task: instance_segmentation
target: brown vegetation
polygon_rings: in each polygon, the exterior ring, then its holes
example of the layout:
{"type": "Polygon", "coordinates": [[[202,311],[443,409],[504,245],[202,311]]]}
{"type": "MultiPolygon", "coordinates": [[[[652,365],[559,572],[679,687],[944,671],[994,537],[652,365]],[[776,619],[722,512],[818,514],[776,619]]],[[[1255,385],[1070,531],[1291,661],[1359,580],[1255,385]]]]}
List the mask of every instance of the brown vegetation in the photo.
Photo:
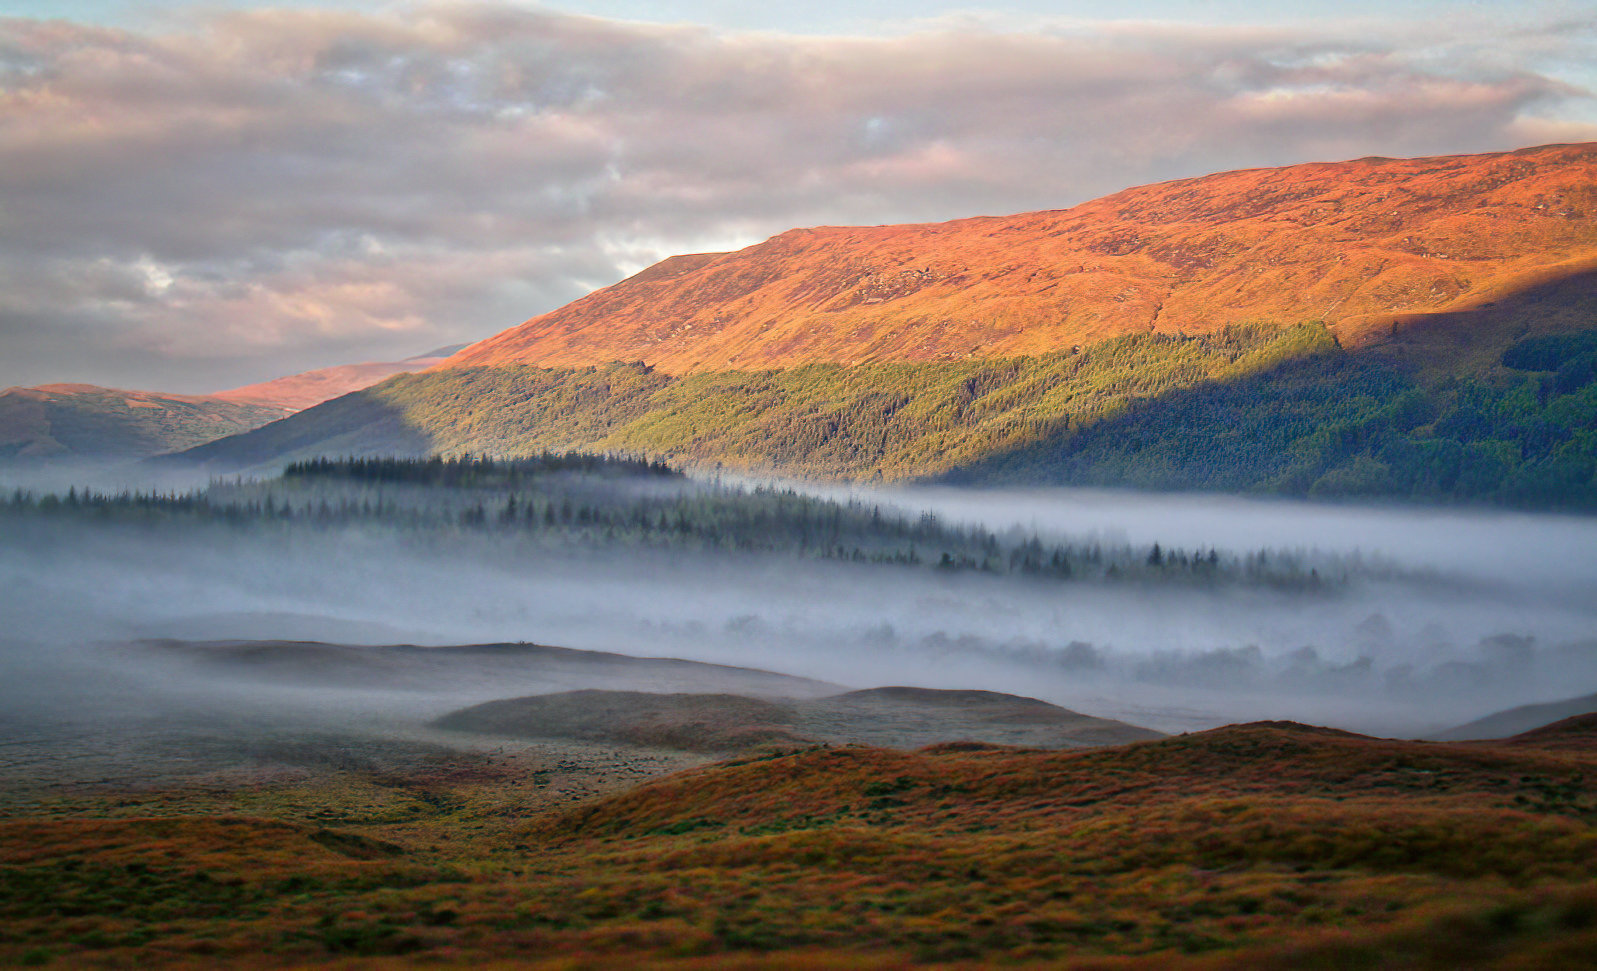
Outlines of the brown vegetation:
{"type": "Polygon", "coordinates": [[[1131,189],[1066,210],[921,225],[798,229],[735,253],[682,256],[465,349],[441,366],[575,366],[640,360],[672,373],[699,370],[781,368],[808,362],[923,361],[1041,354],[1133,332],[1205,333],[1242,320],[1327,321],[1347,347],[1383,340],[1397,330],[1424,326],[1428,314],[1482,307],[1528,288],[1543,287],[1597,268],[1597,144],[1549,146],[1499,154],[1415,159],[1371,159],[1232,172],[1131,189]]]}
{"type": "Polygon", "coordinates": [[[1558,745],[1394,742],[1288,724],[1255,724],[1083,753],[952,745],[914,752],[823,746],[708,765],[561,808],[535,808],[549,770],[484,752],[453,769],[403,777],[362,773],[57,800],[0,827],[0,963],[68,966],[203,966],[496,967],[900,967],[912,963],[1112,968],[1560,968],[1589,965],[1597,955],[1597,798],[1586,782],[1597,769],[1597,749],[1560,729],[1558,745]]]}
{"type": "Polygon", "coordinates": [[[825,743],[882,745],[902,748],[961,742],[1018,745],[1041,748],[1073,748],[1159,738],[1161,734],[1114,720],[1087,716],[1035,699],[993,692],[890,687],[849,692],[820,698],[768,700],[724,694],[583,690],[488,702],[454,712],[433,723],[439,728],[507,737],[584,739],[702,752],[727,753],[762,747],[825,743]]]}
{"type": "Polygon", "coordinates": [[[764,745],[803,742],[792,730],[799,717],[797,711],[787,705],[729,694],[663,694],[623,691],[581,690],[484,703],[445,716],[434,723],[439,728],[513,737],[563,737],[705,752],[728,752],[764,745]]]}

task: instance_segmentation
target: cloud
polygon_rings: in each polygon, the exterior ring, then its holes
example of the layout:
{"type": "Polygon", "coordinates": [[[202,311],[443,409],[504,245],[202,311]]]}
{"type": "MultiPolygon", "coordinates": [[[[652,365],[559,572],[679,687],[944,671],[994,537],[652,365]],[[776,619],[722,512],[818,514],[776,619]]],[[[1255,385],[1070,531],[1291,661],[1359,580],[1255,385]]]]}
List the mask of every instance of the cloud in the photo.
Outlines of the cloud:
{"type": "Polygon", "coordinates": [[[384,14],[292,10],[207,14],[183,26],[142,32],[27,20],[0,20],[0,335],[8,344],[0,384],[70,378],[196,391],[355,357],[385,356],[488,335],[673,252],[743,245],[795,225],[916,221],[1064,206],[1130,185],[1230,168],[1327,158],[1485,151],[1545,140],[1597,139],[1592,93],[1537,65],[1590,62],[1597,43],[1589,24],[1520,25],[1511,33],[1480,23],[1190,28],[1163,24],[1059,22],[1024,32],[970,21],[930,23],[922,33],[870,38],[805,37],[625,23],[501,4],[416,6],[384,14]]]}

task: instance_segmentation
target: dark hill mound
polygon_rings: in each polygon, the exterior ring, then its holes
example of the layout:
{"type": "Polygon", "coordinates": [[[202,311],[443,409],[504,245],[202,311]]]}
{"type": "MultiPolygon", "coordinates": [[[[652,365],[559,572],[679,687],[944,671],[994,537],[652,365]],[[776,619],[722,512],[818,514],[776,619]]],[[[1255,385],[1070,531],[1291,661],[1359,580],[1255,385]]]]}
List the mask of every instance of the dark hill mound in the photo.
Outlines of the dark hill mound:
{"type": "Polygon", "coordinates": [[[654,694],[641,692],[584,690],[490,702],[455,712],[433,722],[439,728],[515,737],[560,737],[706,752],[728,752],[769,744],[791,744],[803,741],[789,730],[799,719],[793,708],[756,699],[724,694],[654,694]]]}
{"type": "Polygon", "coordinates": [[[1037,699],[984,690],[954,689],[935,689],[915,687],[889,686],[848,692],[837,698],[860,702],[882,701],[953,707],[1004,706],[1009,707],[1031,707],[1066,712],[1068,711],[1037,699]]]}
{"type": "Polygon", "coordinates": [[[610,741],[704,752],[729,752],[767,744],[867,744],[909,749],[950,742],[1051,749],[1085,747],[1163,737],[1159,733],[1117,721],[1087,716],[1037,700],[987,691],[949,691],[887,687],[818,698],[765,701],[726,694],[655,694],[625,691],[577,691],[497,701],[454,712],[434,723],[441,728],[515,737],[559,737],[610,741]]]}
{"type": "Polygon", "coordinates": [[[211,676],[298,686],[411,691],[439,695],[469,692],[480,698],[488,691],[518,690],[529,692],[575,689],[630,689],[643,687],[690,692],[726,692],[765,697],[814,697],[836,693],[837,685],[755,669],[670,658],[644,657],[525,643],[506,643],[433,647],[409,645],[368,646],[301,641],[188,641],[160,640],[143,642],[134,648],[192,664],[211,676]]]}
{"type": "Polygon", "coordinates": [[[1597,713],[1569,717],[1534,730],[1517,735],[1507,740],[1510,744],[1527,745],[1544,748],[1568,748],[1597,750],[1597,713]]]}
{"type": "Polygon", "coordinates": [[[1083,714],[1036,699],[983,690],[945,690],[908,687],[882,687],[811,700],[801,706],[801,728],[807,735],[835,743],[860,743],[905,748],[918,748],[943,742],[960,741],[1048,749],[1085,747],[1160,738],[1160,733],[1118,721],[1083,714]]]}

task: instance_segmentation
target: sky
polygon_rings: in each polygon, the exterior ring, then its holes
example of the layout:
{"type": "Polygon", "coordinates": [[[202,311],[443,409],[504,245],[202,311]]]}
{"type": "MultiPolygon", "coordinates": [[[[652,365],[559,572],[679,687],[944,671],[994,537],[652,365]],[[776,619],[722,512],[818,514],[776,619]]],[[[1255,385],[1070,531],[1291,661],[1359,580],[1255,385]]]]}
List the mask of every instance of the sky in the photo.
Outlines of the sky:
{"type": "Polygon", "coordinates": [[[738,248],[797,225],[898,223],[1066,207],[1128,186],[1234,168],[1345,158],[1482,152],[1597,138],[1597,2],[1131,0],[1002,4],[818,0],[805,4],[607,0],[378,3],[350,0],[184,5],[105,0],[0,0],[0,387],[70,380],[192,394],[350,361],[394,359],[490,335],[676,253],[738,248]]]}

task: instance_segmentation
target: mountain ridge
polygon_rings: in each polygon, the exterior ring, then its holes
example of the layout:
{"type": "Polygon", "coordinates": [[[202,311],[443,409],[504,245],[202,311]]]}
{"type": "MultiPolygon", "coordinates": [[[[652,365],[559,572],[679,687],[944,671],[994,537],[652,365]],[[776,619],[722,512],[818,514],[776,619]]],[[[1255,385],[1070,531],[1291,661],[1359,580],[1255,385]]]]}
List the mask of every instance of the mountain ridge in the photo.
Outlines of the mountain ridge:
{"type": "Polygon", "coordinates": [[[380,382],[397,374],[424,370],[441,362],[468,345],[451,345],[393,362],[376,361],[326,367],[212,393],[201,397],[244,404],[259,404],[298,411],[380,382]]]}
{"type": "Polygon", "coordinates": [[[1597,267],[1597,144],[1546,145],[1509,152],[1410,159],[1364,159],[1234,171],[1132,188],[1067,209],[892,226],[796,228],[739,251],[671,257],[625,280],[465,348],[437,368],[518,364],[565,367],[638,360],[673,374],[702,370],[783,368],[806,363],[916,362],[1041,354],[1128,333],[1203,333],[1243,320],[1325,321],[1347,347],[1373,344],[1421,314],[1471,309],[1531,284],[1597,267]]]}

